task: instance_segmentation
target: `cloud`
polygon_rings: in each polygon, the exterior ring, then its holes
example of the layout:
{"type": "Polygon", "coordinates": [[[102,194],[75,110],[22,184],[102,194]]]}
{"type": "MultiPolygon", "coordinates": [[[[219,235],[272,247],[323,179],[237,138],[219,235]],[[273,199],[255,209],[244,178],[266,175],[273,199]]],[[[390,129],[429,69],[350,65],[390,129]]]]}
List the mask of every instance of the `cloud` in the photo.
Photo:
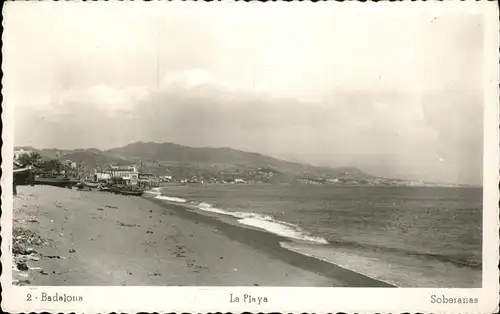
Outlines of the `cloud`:
{"type": "Polygon", "coordinates": [[[166,74],[159,88],[134,87],[118,88],[102,85],[64,91],[50,99],[48,106],[42,106],[35,112],[23,111],[18,119],[19,124],[16,128],[16,139],[26,142],[26,138],[36,146],[51,146],[77,148],[86,147],[111,148],[135,141],[170,141],[193,146],[229,146],[317,164],[334,166],[355,165],[378,175],[430,178],[446,181],[480,181],[482,125],[482,100],[460,91],[445,91],[423,95],[407,93],[338,92],[327,97],[322,102],[306,102],[238,89],[212,75],[206,70],[195,69],[190,71],[166,74]],[[35,123],[41,132],[30,134],[25,126],[35,123]]]}
{"type": "Polygon", "coordinates": [[[483,17],[479,15],[404,14],[362,14],[318,9],[317,5],[277,11],[265,11],[239,6],[224,7],[208,6],[203,12],[172,7],[152,10],[133,5],[105,6],[95,10],[92,6],[75,4],[56,10],[49,4],[30,6],[13,4],[5,22],[4,38],[3,89],[4,102],[16,108],[15,143],[40,147],[115,147],[134,141],[169,141],[196,146],[229,146],[322,165],[355,165],[373,174],[453,181],[480,181],[482,125],[482,91],[483,45],[483,17]]]}

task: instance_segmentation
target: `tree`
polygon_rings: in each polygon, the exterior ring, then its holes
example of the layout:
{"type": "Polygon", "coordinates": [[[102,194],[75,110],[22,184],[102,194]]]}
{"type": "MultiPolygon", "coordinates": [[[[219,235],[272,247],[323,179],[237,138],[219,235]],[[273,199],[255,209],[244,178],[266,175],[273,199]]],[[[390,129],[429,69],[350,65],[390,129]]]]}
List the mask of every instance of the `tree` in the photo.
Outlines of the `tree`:
{"type": "Polygon", "coordinates": [[[16,160],[20,163],[21,167],[33,166],[37,166],[42,162],[42,158],[39,152],[31,152],[29,153],[24,153],[20,155],[16,160]]]}
{"type": "Polygon", "coordinates": [[[49,172],[53,174],[57,174],[61,172],[62,171],[64,166],[63,165],[59,160],[55,159],[49,159],[51,160],[47,160],[40,163],[39,166],[40,169],[45,172],[49,172]]]}

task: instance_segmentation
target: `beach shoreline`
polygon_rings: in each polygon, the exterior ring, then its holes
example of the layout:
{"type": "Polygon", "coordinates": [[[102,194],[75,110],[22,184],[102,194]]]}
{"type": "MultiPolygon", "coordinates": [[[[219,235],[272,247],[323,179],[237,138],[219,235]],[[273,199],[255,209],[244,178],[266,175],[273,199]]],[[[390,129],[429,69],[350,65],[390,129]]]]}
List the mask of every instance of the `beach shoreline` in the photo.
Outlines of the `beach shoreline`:
{"type": "Polygon", "coordinates": [[[236,226],[278,235],[273,241],[286,249],[398,287],[452,287],[473,288],[481,286],[482,269],[481,256],[477,256],[477,233],[473,232],[480,214],[480,203],[472,201],[481,191],[468,189],[452,190],[437,188],[393,188],[383,193],[377,189],[358,187],[352,189],[319,187],[297,188],[271,186],[263,187],[240,186],[207,188],[189,187],[156,188],[147,193],[158,201],[184,207],[195,213],[209,216],[236,226]],[[463,225],[460,233],[456,233],[454,222],[462,220],[473,222],[463,225]],[[454,221],[439,223],[452,214],[454,221]],[[365,229],[367,221],[378,227],[365,229]],[[360,196],[366,197],[368,201],[359,201],[360,196]],[[437,242],[428,243],[437,237],[441,239],[437,242]],[[467,208],[476,208],[476,212],[470,212],[467,208]]]}
{"type": "Polygon", "coordinates": [[[196,211],[195,207],[185,204],[180,204],[172,202],[168,202],[150,197],[146,197],[149,201],[174,211],[178,217],[195,221],[199,221],[211,226],[230,239],[241,243],[263,252],[267,255],[291,265],[316,273],[333,280],[341,280],[351,287],[395,287],[388,283],[374,279],[327,262],[292,251],[280,246],[280,243],[288,243],[293,241],[291,239],[256,228],[240,224],[231,219],[224,219],[217,215],[206,212],[196,211]]]}
{"type": "Polygon", "coordinates": [[[256,229],[239,226],[221,220],[214,216],[197,213],[182,205],[169,203],[147,197],[133,197],[97,192],[78,191],[47,186],[20,186],[14,199],[13,216],[13,230],[28,230],[45,241],[43,245],[24,244],[25,252],[14,254],[13,283],[17,285],[56,286],[62,285],[73,286],[145,285],[156,286],[305,286],[328,287],[386,287],[390,285],[325,262],[296,253],[280,247],[279,243],[288,239],[256,229]]]}

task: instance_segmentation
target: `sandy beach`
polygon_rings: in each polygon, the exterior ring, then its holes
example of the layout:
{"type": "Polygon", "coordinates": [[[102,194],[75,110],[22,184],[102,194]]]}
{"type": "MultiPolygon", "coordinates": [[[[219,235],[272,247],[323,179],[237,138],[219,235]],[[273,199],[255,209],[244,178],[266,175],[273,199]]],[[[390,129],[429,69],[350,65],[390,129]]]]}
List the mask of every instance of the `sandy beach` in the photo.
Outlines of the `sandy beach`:
{"type": "Polygon", "coordinates": [[[294,253],[279,247],[280,237],[262,231],[245,228],[229,224],[214,217],[193,212],[185,207],[146,198],[117,195],[92,191],[80,191],[48,186],[20,186],[13,206],[14,254],[13,282],[18,285],[53,286],[63,285],[76,286],[142,285],[163,286],[282,286],[388,286],[383,283],[318,260],[294,253]]]}

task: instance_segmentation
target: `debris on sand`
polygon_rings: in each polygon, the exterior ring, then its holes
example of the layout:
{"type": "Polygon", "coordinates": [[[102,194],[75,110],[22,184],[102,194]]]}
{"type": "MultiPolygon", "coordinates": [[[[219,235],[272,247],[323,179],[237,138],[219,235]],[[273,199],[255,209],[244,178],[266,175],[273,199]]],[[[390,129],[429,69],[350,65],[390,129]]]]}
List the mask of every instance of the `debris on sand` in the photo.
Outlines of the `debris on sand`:
{"type": "Polygon", "coordinates": [[[41,255],[44,257],[50,259],[64,259],[66,258],[58,255],[41,255]]]}
{"type": "Polygon", "coordinates": [[[137,227],[140,225],[134,224],[128,224],[118,221],[117,220],[118,225],[122,226],[123,227],[137,227]]]}
{"type": "Polygon", "coordinates": [[[151,234],[153,234],[153,231],[149,230],[147,230],[146,233],[151,234]]]}
{"type": "Polygon", "coordinates": [[[119,207],[108,205],[104,205],[104,207],[111,208],[115,208],[116,209],[119,207]]]}
{"type": "Polygon", "coordinates": [[[49,244],[48,241],[40,237],[40,236],[29,230],[21,227],[14,227],[12,235],[13,235],[13,250],[12,248],[13,255],[28,255],[37,252],[32,248],[27,247],[29,246],[44,246],[49,244]]]}
{"type": "Polygon", "coordinates": [[[39,261],[40,259],[39,257],[32,255],[28,255],[27,254],[26,259],[34,261],[39,261]]]}
{"type": "Polygon", "coordinates": [[[21,286],[27,285],[31,284],[31,281],[27,279],[25,280],[18,280],[17,283],[20,287],[21,286]]]}
{"type": "Polygon", "coordinates": [[[28,265],[29,270],[33,271],[34,270],[42,270],[42,268],[40,267],[31,267],[28,265]]]}
{"type": "Polygon", "coordinates": [[[157,277],[155,276],[161,276],[161,273],[159,271],[155,271],[153,274],[153,276],[157,277]]]}
{"type": "Polygon", "coordinates": [[[40,274],[44,275],[48,275],[48,273],[42,270],[41,269],[40,274]]]}
{"type": "Polygon", "coordinates": [[[97,210],[101,211],[105,210],[102,208],[97,208],[97,210]]]}
{"type": "Polygon", "coordinates": [[[69,249],[69,253],[74,253],[77,251],[75,249],[71,248],[69,249]]]}
{"type": "Polygon", "coordinates": [[[26,261],[22,260],[18,260],[16,263],[17,269],[21,271],[28,271],[29,269],[29,268],[26,261]]]}

